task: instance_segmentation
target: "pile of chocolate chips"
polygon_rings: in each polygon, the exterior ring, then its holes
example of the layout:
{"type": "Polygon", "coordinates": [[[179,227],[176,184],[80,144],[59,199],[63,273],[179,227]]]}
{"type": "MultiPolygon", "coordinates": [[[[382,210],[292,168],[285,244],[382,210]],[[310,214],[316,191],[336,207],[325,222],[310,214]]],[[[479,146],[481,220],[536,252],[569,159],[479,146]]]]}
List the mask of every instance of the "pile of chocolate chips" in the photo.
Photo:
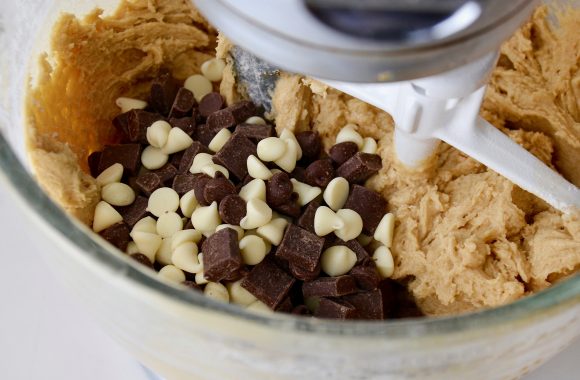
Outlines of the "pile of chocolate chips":
{"type": "MultiPolygon", "coordinates": [[[[303,155],[291,173],[279,170],[266,182],[266,202],[271,209],[291,220],[278,246],[274,246],[258,265],[245,265],[240,254],[237,232],[230,228],[221,229],[198,243],[203,253],[204,276],[207,281],[224,283],[241,280],[241,286],[272,310],[302,315],[338,319],[381,319],[420,315],[402,286],[390,280],[381,278],[370,254],[357,239],[342,241],[332,233],[320,238],[314,231],[315,210],[324,203],[320,196],[302,206],[298,202],[298,194],[293,191],[292,178],[310,185],[324,188],[334,178],[340,176],[350,183],[350,191],[344,207],[354,210],[363,218],[363,233],[371,236],[385,213],[387,205],[383,197],[365,187],[362,183],[381,168],[381,160],[377,155],[360,152],[356,144],[348,141],[336,144],[326,153],[317,132],[308,131],[295,134],[303,155]],[[321,272],[321,256],[324,249],[343,244],[356,254],[356,262],[348,273],[333,278],[321,272]]],[[[250,155],[257,156],[257,142],[277,135],[273,125],[244,123],[251,117],[263,114],[251,101],[243,101],[227,106],[219,92],[206,94],[198,103],[191,92],[177,83],[169,74],[163,74],[153,82],[147,108],[130,110],[117,116],[112,122],[122,136],[117,144],[108,145],[100,152],[94,152],[88,158],[91,174],[95,177],[115,163],[123,165],[123,181],[138,194],[132,204],[115,208],[124,219],[100,232],[101,236],[124,252],[131,241],[130,230],[140,220],[151,215],[147,210],[149,196],[157,189],[171,186],[180,197],[193,189],[198,203],[204,207],[217,201],[221,222],[238,226],[246,213],[246,202],[238,194],[241,188],[253,179],[248,173],[247,160],[250,155]],[[158,120],[165,120],[173,127],[179,128],[195,141],[187,150],[171,154],[165,166],[155,170],[148,170],[141,166],[141,153],[148,143],[146,129],[158,120]],[[228,178],[217,171],[214,177],[203,173],[189,173],[194,159],[200,153],[212,153],[208,147],[213,138],[225,128],[233,134],[213,157],[213,162],[226,168],[230,174],[228,178]]],[[[151,261],[144,254],[132,253],[132,257],[146,266],[159,270],[164,266],[151,261]]],[[[195,274],[185,272],[185,284],[202,291],[204,285],[195,282],[195,274]]],[[[271,169],[281,169],[273,163],[264,163],[271,169]]],[[[188,220],[184,229],[193,229],[192,221],[188,220]]]]}

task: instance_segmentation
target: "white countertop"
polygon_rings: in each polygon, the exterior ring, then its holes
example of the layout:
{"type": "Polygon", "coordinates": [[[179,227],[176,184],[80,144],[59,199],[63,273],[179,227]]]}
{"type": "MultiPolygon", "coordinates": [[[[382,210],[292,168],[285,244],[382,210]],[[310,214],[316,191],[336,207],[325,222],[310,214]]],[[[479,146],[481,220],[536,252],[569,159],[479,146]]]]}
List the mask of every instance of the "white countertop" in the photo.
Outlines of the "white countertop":
{"type": "MultiPolygon", "coordinates": [[[[0,286],[3,296],[0,305],[0,378],[10,380],[81,380],[146,380],[147,376],[139,364],[105,334],[95,322],[72,300],[54,276],[47,271],[45,264],[29,243],[34,237],[34,231],[30,231],[6,194],[0,188],[0,243],[4,267],[0,274],[0,286]]],[[[580,340],[524,380],[568,380],[577,379],[580,371],[580,340]]]]}

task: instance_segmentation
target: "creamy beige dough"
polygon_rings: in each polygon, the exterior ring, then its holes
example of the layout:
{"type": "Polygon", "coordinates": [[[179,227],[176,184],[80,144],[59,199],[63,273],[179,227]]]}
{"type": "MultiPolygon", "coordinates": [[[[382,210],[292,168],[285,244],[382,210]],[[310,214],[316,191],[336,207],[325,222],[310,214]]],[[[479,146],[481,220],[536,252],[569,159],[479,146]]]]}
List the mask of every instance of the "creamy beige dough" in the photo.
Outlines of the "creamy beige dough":
{"type": "MultiPolygon", "coordinates": [[[[429,315],[451,314],[500,305],[546,287],[580,269],[580,218],[576,215],[563,216],[540,200],[448,145],[442,143],[434,157],[421,172],[410,172],[397,164],[393,149],[393,121],[389,115],[365,103],[309,79],[284,73],[273,94],[274,118],[279,130],[286,128],[296,131],[314,129],[320,133],[327,148],[331,146],[340,127],[350,122],[359,125],[361,134],[378,139],[384,169],[366,184],[383,194],[397,218],[393,247],[396,266],[394,278],[407,286],[424,312],[429,315]]],[[[98,10],[81,20],[66,14],[55,27],[52,60],[43,59],[44,73],[38,86],[31,91],[28,106],[30,125],[30,151],[38,179],[52,197],[69,211],[89,223],[95,203],[99,200],[99,190],[93,179],[85,173],[87,154],[116,139],[110,121],[119,111],[113,103],[118,96],[146,97],[147,87],[163,66],[181,79],[199,71],[200,63],[215,53],[216,35],[186,0],[123,0],[115,15],[103,18],[98,10]]],[[[571,11],[560,14],[560,28],[554,30],[546,20],[546,8],[540,8],[531,20],[503,45],[500,61],[492,75],[482,111],[484,116],[512,138],[580,186],[580,75],[578,71],[580,48],[580,11],[571,11]]],[[[219,90],[230,103],[240,98],[228,52],[230,43],[220,36],[216,54],[229,62],[219,90]]]]}

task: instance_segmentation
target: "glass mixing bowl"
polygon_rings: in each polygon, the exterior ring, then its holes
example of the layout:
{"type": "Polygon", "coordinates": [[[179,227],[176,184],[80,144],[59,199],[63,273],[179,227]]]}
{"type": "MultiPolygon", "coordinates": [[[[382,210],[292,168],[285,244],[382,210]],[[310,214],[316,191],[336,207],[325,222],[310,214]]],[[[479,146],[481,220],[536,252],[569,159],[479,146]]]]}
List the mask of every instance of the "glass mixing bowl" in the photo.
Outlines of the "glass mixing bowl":
{"type": "Polygon", "coordinates": [[[125,256],[104,245],[84,226],[69,217],[42,192],[31,175],[24,144],[23,100],[33,57],[47,48],[50,27],[61,10],[83,14],[97,5],[109,10],[115,1],[79,1],[5,0],[0,3],[0,102],[0,183],[28,217],[39,247],[39,254],[101,324],[108,333],[145,365],[166,379],[407,379],[476,378],[495,379],[514,378],[535,368],[561,350],[580,335],[580,276],[575,276],[540,293],[499,308],[453,317],[374,322],[333,322],[280,314],[262,315],[250,313],[235,306],[212,301],[199,293],[160,282],[125,256]]]}

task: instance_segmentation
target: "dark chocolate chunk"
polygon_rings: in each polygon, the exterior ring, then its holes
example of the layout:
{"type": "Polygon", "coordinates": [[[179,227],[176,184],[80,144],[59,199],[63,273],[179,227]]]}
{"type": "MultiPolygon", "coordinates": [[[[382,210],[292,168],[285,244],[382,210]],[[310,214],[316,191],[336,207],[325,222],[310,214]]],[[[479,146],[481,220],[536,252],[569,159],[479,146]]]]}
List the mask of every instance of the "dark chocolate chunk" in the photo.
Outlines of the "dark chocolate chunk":
{"type": "Polygon", "coordinates": [[[187,89],[182,86],[178,91],[170,111],[169,114],[169,118],[181,118],[187,116],[191,113],[193,108],[196,104],[196,102],[193,93],[187,89]]]}
{"type": "Polygon", "coordinates": [[[321,151],[322,146],[320,137],[318,133],[313,131],[306,131],[302,132],[298,132],[295,136],[301,148],[303,154],[303,158],[308,160],[313,161],[319,158],[321,151]]]}
{"type": "Polygon", "coordinates": [[[116,163],[120,163],[124,168],[125,174],[130,176],[136,174],[140,166],[141,160],[140,161],[141,147],[139,144],[117,144],[115,145],[107,145],[102,152],[98,169],[99,173],[116,163]]]}
{"type": "Polygon", "coordinates": [[[131,111],[127,111],[116,116],[112,121],[114,127],[122,134],[123,138],[123,140],[128,140],[128,126],[130,122],[130,116],[132,113],[131,111]]]}
{"type": "Polygon", "coordinates": [[[213,133],[218,133],[221,129],[234,127],[236,125],[236,121],[231,111],[227,108],[215,112],[208,116],[207,121],[207,128],[213,133]]]}
{"type": "Polygon", "coordinates": [[[335,172],[334,168],[330,159],[321,159],[311,163],[306,169],[305,175],[306,183],[312,186],[315,186],[323,188],[327,186],[330,181],[335,177],[335,172]]]}
{"type": "Polygon", "coordinates": [[[246,214],[246,202],[240,196],[236,194],[232,194],[224,197],[219,204],[219,214],[223,222],[227,224],[239,225],[241,220],[246,214]]]}
{"type": "Polygon", "coordinates": [[[377,271],[375,262],[371,258],[359,265],[356,265],[349,273],[355,280],[356,284],[360,289],[365,290],[372,290],[377,289],[378,285],[381,280],[381,278],[377,271]]]}
{"type": "Polygon", "coordinates": [[[269,255],[260,263],[252,268],[249,274],[242,281],[241,285],[253,295],[272,309],[275,309],[285,299],[296,280],[289,275],[283,270],[279,268],[269,255]]]}
{"type": "Polygon", "coordinates": [[[190,191],[194,189],[195,175],[189,173],[180,174],[176,175],[174,179],[172,184],[172,188],[181,196],[190,191]]]}
{"type": "Polygon", "coordinates": [[[293,195],[290,201],[284,204],[274,207],[275,211],[293,218],[297,218],[299,217],[301,213],[301,209],[297,202],[296,201],[297,197],[296,199],[293,195]]]}
{"type": "Polygon", "coordinates": [[[100,232],[100,236],[116,247],[122,251],[126,251],[129,241],[130,243],[131,239],[129,235],[130,231],[125,222],[121,222],[113,225],[100,232]]]}
{"type": "Polygon", "coordinates": [[[358,152],[358,147],[356,143],[350,141],[346,141],[335,145],[329,150],[329,155],[334,162],[339,166],[346,162],[358,152]]]}
{"type": "Polygon", "coordinates": [[[152,108],[163,115],[168,115],[174,102],[179,89],[179,86],[176,80],[172,77],[170,73],[164,73],[157,78],[152,82],[150,94],[150,101],[149,103],[152,108]]]}
{"type": "Polygon", "coordinates": [[[252,102],[247,100],[243,100],[232,105],[227,108],[232,114],[234,118],[236,124],[242,123],[250,117],[255,115],[257,111],[256,106],[252,102]]]}
{"type": "Polygon", "coordinates": [[[208,117],[215,112],[219,111],[224,107],[225,103],[224,99],[219,93],[215,92],[211,92],[204,96],[201,100],[198,107],[200,114],[204,117],[208,117]]]}
{"type": "Polygon", "coordinates": [[[197,128],[196,129],[196,138],[194,138],[203,144],[203,145],[207,147],[211,141],[219,131],[213,132],[207,124],[198,124],[197,128]]]}
{"type": "Polygon", "coordinates": [[[373,235],[380,221],[386,212],[387,210],[387,202],[381,195],[363,186],[357,185],[352,186],[352,187],[346,202],[343,208],[351,209],[357,212],[363,219],[363,233],[370,236],[373,235]]]}
{"type": "Polygon", "coordinates": [[[316,201],[311,201],[307,206],[302,214],[298,220],[297,225],[302,228],[310,232],[314,233],[314,219],[316,211],[320,205],[320,203],[316,201]]]}
{"type": "Polygon", "coordinates": [[[187,173],[191,167],[194,159],[197,154],[202,153],[211,153],[208,148],[198,141],[194,141],[191,146],[184,151],[181,161],[179,165],[178,171],[180,174],[187,173]]]}
{"type": "Polygon", "coordinates": [[[236,189],[234,184],[227,178],[222,174],[218,172],[215,177],[209,180],[206,185],[204,189],[204,198],[207,203],[210,204],[215,201],[219,203],[222,199],[229,195],[236,194],[236,189]]]}
{"type": "Polygon", "coordinates": [[[378,289],[377,290],[367,291],[349,295],[342,297],[342,299],[352,305],[356,310],[356,318],[359,319],[380,320],[385,319],[387,308],[384,302],[382,291],[378,289]]]}
{"type": "Polygon", "coordinates": [[[178,172],[175,166],[169,163],[156,170],[152,171],[152,173],[156,174],[160,179],[163,184],[168,183],[172,181],[178,172]]]}
{"type": "Polygon", "coordinates": [[[230,228],[226,228],[216,232],[206,239],[202,246],[204,272],[205,278],[214,282],[218,282],[232,275],[234,272],[239,271],[243,264],[238,244],[238,236],[236,231],[230,228]]]}
{"type": "Polygon", "coordinates": [[[162,187],[163,184],[159,176],[152,172],[147,172],[137,177],[136,181],[135,183],[140,192],[148,196],[149,196],[156,190],[162,187]]]}
{"type": "Polygon", "coordinates": [[[234,133],[244,136],[250,139],[257,144],[261,140],[270,137],[276,137],[276,133],[274,128],[270,125],[250,124],[242,123],[237,126],[234,133]]]}
{"type": "Polygon", "coordinates": [[[342,275],[344,276],[332,277],[325,277],[319,278],[313,281],[305,282],[302,286],[302,291],[304,298],[316,296],[319,297],[336,297],[356,293],[357,289],[355,281],[353,277],[348,275],[342,275]]]}
{"type": "Polygon", "coordinates": [[[347,302],[337,299],[333,298],[333,299],[322,297],[320,300],[319,305],[314,314],[315,317],[327,319],[338,319],[342,320],[349,319],[354,319],[357,314],[355,308],[347,302]]]}
{"type": "Polygon", "coordinates": [[[307,271],[314,271],[319,263],[324,243],[324,239],[316,235],[291,223],[286,230],[283,238],[275,254],[279,257],[289,261],[290,263],[307,271]]]}
{"type": "Polygon", "coordinates": [[[181,118],[170,118],[169,122],[173,128],[174,127],[182,129],[187,135],[191,137],[195,137],[197,123],[194,117],[183,117],[181,118]]]}
{"type": "Polygon", "coordinates": [[[337,169],[337,176],[343,177],[351,183],[361,183],[375,174],[382,168],[381,157],[375,154],[370,154],[362,152],[358,152],[352,157],[337,169]]]}
{"type": "Polygon", "coordinates": [[[321,270],[321,263],[319,262],[317,266],[313,270],[303,268],[300,266],[292,262],[288,263],[288,270],[291,275],[297,279],[304,281],[312,281],[316,279],[320,276],[321,270]]]}
{"type": "Polygon", "coordinates": [[[168,163],[172,165],[176,168],[179,168],[180,164],[184,154],[184,151],[180,151],[170,155],[168,162],[168,163]]]}
{"type": "Polygon", "coordinates": [[[290,201],[293,191],[293,185],[287,173],[283,172],[280,172],[275,174],[267,181],[266,186],[266,198],[269,205],[273,207],[280,206],[290,201]]]}
{"type": "Polygon", "coordinates": [[[205,174],[195,174],[193,181],[193,187],[195,196],[199,203],[203,206],[210,205],[205,200],[205,185],[213,178],[205,174]]]}
{"type": "Polygon", "coordinates": [[[246,277],[249,272],[249,271],[248,267],[244,266],[243,266],[238,270],[233,272],[229,275],[224,278],[223,281],[236,281],[246,277]]]}
{"type": "Polygon", "coordinates": [[[87,159],[88,163],[89,169],[91,176],[96,177],[100,174],[99,167],[99,165],[101,157],[102,152],[98,151],[97,151],[90,154],[87,159]]]}
{"type": "Polygon", "coordinates": [[[155,122],[164,119],[162,115],[142,110],[129,110],[127,129],[127,136],[130,141],[135,143],[148,144],[146,134],[147,128],[151,126],[155,122]]]}
{"type": "Polygon", "coordinates": [[[213,157],[214,162],[223,166],[240,181],[248,174],[247,167],[247,158],[251,155],[257,156],[257,149],[255,144],[246,137],[238,135],[233,135],[220,150],[213,157]]]}
{"type": "Polygon", "coordinates": [[[135,254],[131,254],[130,257],[141,264],[151,269],[154,269],[154,265],[151,262],[148,257],[143,254],[139,253],[133,253],[135,254]]]}
{"type": "Polygon", "coordinates": [[[290,313],[293,309],[294,308],[291,300],[290,297],[286,297],[276,308],[275,310],[279,312],[281,312],[290,313]]]}
{"type": "Polygon", "coordinates": [[[141,196],[137,196],[135,200],[131,205],[127,206],[120,207],[116,207],[117,211],[121,214],[125,223],[131,228],[140,220],[145,217],[148,213],[146,209],[148,205],[148,198],[141,196]]]}

